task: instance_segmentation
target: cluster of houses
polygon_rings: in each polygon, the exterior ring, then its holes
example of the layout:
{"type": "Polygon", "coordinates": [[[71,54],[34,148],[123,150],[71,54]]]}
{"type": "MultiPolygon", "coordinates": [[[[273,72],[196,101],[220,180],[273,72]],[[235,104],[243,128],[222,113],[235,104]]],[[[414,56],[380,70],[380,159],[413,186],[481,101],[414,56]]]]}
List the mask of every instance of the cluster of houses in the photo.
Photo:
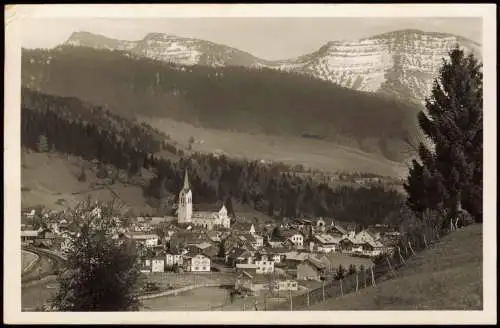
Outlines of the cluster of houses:
{"type": "MultiPolygon", "coordinates": [[[[337,272],[339,264],[345,269],[352,265],[368,267],[374,263],[369,259],[391,250],[399,235],[398,231],[382,225],[359,231],[353,225],[340,223],[330,219],[319,218],[315,220],[301,219],[284,219],[279,223],[260,224],[256,221],[246,221],[241,218],[231,221],[224,206],[213,212],[193,212],[192,203],[192,196],[186,172],[184,185],[179,195],[177,218],[137,218],[117,232],[117,238],[124,238],[132,240],[138,245],[140,266],[143,273],[172,271],[177,273],[223,271],[236,272],[235,288],[258,294],[262,289],[283,290],[298,290],[300,281],[318,281],[330,278],[337,272]]],[[[62,247],[55,241],[63,239],[67,231],[72,231],[72,222],[68,223],[65,219],[53,220],[48,218],[45,227],[34,230],[27,226],[22,227],[21,236],[22,242],[40,244],[46,247],[62,247]]]]}

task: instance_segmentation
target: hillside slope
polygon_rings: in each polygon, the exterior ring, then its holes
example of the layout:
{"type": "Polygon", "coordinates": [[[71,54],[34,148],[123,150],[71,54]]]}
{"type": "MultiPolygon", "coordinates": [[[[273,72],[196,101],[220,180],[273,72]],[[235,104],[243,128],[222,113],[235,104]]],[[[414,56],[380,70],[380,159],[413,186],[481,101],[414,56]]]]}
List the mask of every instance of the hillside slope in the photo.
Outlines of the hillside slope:
{"type": "MultiPolygon", "coordinates": [[[[21,198],[22,208],[29,208],[41,205],[50,210],[60,211],[73,206],[89,197],[103,201],[110,201],[116,196],[136,213],[150,213],[154,211],[147,203],[140,186],[118,182],[109,186],[100,185],[91,163],[74,156],[63,155],[56,153],[36,153],[23,150],[22,155],[21,182],[22,188],[21,198]],[[79,181],[78,177],[82,167],[86,168],[86,181],[79,181]]],[[[141,175],[146,179],[151,178],[144,169],[141,175]]]]}
{"type": "Polygon", "coordinates": [[[121,115],[135,116],[166,117],[201,127],[260,134],[315,138],[373,153],[379,153],[392,160],[404,160],[408,148],[404,140],[417,134],[416,115],[419,108],[390,98],[343,88],[321,80],[302,75],[286,73],[268,69],[254,70],[238,67],[211,68],[204,66],[178,66],[145,59],[134,59],[122,52],[79,47],[61,47],[55,50],[24,50],[22,57],[22,84],[28,88],[55,95],[76,97],[103,107],[121,115]]]}
{"type": "Polygon", "coordinates": [[[380,283],[374,288],[361,289],[358,294],[353,293],[340,298],[330,299],[326,303],[313,306],[308,310],[328,311],[333,310],[483,310],[483,295],[482,252],[483,238],[482,225],[475,224],[449,234],[439,242],[410,260],[405,267],[398,272],[399,277],[380,283]]]}

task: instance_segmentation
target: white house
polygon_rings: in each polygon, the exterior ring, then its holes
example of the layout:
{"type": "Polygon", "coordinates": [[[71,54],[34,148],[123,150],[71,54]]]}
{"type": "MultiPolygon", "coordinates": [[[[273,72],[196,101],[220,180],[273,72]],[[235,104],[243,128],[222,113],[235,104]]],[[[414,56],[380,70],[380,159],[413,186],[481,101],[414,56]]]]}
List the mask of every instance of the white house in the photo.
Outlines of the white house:
{"type": "Polygon", "coordinates": [[[161,257],[156,257],[151,260],[151,271],[154,272],[164,272],[165,270],[165,258],[161,257]]]}
{"type": "Polygon", "coordinates": [[[183,264],[183,258],[181,254],[173,254],[167,253],[165,257],[165,264],[167,267],[171,267],[175,265],[182,266],[183,264]]]}
{"type": "Polygon", "coordinates": [[[296,247],[303,247],[304,242],[304,238],[302,234],[297,233],[288,238],[296,247]]]}
{"type": "Polygon", "coordinates": [[[318,234],[314,235],[315,244],[318,252],[327,253],[331,252],[335,252],[339,247],[339,245],[341,238],[337,238],[328,234],[318,234]]]}
{"type": "Polygon", "coordinates": [[[203,255],[199,254],[191,258],[190,263],[190,268],[189,268],[191,272],[210,272],[211,264],[211,259],[203,255]]]}
{"type": "Polygon", "coordinates": [[[36,213],[35,209],[33,209],[30,211],[25,213],[25,216],[29,219],[33,219],[36,213]]]}
{"type": "Polygon", "coordinates": [[[147,247],[153,247],[158,245],[158,241],[159,239],[158,235],[154,234],[138,233],[133,233],[131,236],[132,239],[143,245],[147,247]]]}
{"type": "Polygon", "coordinates": [[[262,255],[259,259],[255,261],[256,266],[256,273],[259,274],[264,274],[273,273],[274,271],[274,261],[271,259],[266,255],[262,255]]]}
{"type": "Polygon", "coordinates": [[[264,246],[264,238],[262,236],[255,234],[253,234],[253,236],[255,240],[256,241],[252,243],[252,246],[257,249],[258,248],[260,248],[264,246]]]}
{"type": "Polygon", "coordinates": [[[273,254],[272,256],[272,260],[276,263],[281,263],[281,257],[283,257],[279,254],[273,254]]]}
{"type": "Polygon", "coordinates": [[[32,242],[38,237],[39,231],[35,230],[22,230],[21,233],[21,241],[24,242],[32,242]]]}
{"type": "Polygon", "coordinates": [[[293,280],[287,279],[281,279],[277,281],[276,281],[274,285],[275,290],[280,291],[297,291],[298,289],[298,282],[293,280]]]}
{"type": "Polygon", "coordinates": [[[140,272],[146,273],[151,272],[152,262],[152,260],[150,259],[146,259],[140,262],[141,264],[140,272]]]}

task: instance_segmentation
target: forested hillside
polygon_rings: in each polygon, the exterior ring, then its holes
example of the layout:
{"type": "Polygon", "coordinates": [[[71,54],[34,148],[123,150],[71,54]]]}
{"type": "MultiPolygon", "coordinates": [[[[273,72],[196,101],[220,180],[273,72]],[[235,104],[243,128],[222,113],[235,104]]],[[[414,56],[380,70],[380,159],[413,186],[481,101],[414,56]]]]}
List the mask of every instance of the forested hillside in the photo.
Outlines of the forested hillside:
{"type": "Polygon", "coordinates": [[[232,199],[271,215],[288,216],[330,216],[342,221],[354,221],[364,225],[383,221],[397,223],[399,219],[398,214],[404,200],[402,196],[395,191],[388,191],[381,187],[361,188],[344,187],[334,188],[325,183],[316,182],[309,177],[296,175],[280,164],[264,165],[256,161],[236,160],[221,156],[206,155],[198,153],[182,156],[179,160],[171,159],[155,154],[160,144],[152,129],[145,124],[138,125],[126,119],[113,115],[73,98],[66,98],[44,95],[23,88],[22,109],[22,145],[38,151],[46,151],[51,148],[58,152],[80,156],[86,159],[108,163],[129,172],[129,177],[133,177],[142,167],[154,171],[156,176],[144,186],[144,196],[158,201],[175,200],[183,179],[184,170],[188,169],[195,203],[211,203],[232,199]]]}
{"type": "Polygon", "coordinates": [[[22,50],[22,81],[24,86],[46,93],[63,96],[72,96],[101,105],[112,112],[129,117],[137,114],[167,117],[204,127],[263,134],[293,135],[327,140],[371,152],[382,152],[388,159],[401,160],[408,149],[402,140],[415,135],[416,108],[409,104],[378,95],[346,89],[331,83],[302,75],[266,69],[251,69],[240,67],[179,66],[141,58],[134,58],[124,52],[92,49],[83,47],[62,46],[52,50],[22,50]]]}

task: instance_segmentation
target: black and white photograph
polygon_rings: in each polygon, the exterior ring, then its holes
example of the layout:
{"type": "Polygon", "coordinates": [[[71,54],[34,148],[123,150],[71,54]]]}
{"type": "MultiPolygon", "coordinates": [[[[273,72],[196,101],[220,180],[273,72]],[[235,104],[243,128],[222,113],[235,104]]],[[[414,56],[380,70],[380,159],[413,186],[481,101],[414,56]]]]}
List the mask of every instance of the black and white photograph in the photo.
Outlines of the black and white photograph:
{"type": "Polygon", "coordinates": [[[15,5],[6,7],[6,51],[4,153],[5,201],[4,286],[13,300],[4,314],[13,323],[91,322],[96,323],[187,323],[378,323],[496,323],[496,16],[492,5],[285,5],[161,4],[157,5],[15,5]]]}

